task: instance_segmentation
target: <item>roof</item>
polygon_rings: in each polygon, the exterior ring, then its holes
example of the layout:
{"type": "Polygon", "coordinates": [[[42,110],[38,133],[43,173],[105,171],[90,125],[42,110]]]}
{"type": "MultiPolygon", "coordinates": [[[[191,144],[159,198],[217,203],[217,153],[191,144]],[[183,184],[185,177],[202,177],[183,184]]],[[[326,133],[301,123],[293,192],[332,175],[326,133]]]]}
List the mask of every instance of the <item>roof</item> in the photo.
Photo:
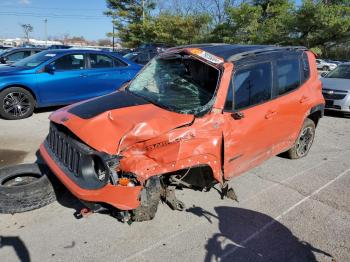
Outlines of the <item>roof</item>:
{"type": "Polygon", "coordinates": [[[301,50],[299,49],[305,50],[305,47],[297,46],[288,46],[282,47],[284,46],[264,45],[244,45],[230,44],[211,43],[207,44],[198,44],[182,46],[171,48],[166,50],[171,50],[187,48],[199,48],[212,54],[223,58],[224,60],[231,61],[239,59],[243,55],[265,52],[269,51],[288,50],[294,50],[292,49],[301,50]]]}

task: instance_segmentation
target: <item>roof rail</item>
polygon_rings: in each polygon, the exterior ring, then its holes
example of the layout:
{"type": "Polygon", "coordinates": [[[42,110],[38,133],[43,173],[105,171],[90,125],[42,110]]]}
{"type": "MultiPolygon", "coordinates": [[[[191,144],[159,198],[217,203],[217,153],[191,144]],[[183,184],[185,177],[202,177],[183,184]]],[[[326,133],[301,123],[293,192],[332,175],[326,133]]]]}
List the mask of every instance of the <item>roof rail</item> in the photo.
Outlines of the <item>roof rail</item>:
{"type": "Polygon", "coordinates": [[[229,61],[236,61],[242,59],[243,57],[252,56],[268,52],[280,51],[285,50],[308,50],[306,47],[302,46],[272,46],[270,47],[252,50],[240,53],[231,56],[226,60],[229,61]]]}

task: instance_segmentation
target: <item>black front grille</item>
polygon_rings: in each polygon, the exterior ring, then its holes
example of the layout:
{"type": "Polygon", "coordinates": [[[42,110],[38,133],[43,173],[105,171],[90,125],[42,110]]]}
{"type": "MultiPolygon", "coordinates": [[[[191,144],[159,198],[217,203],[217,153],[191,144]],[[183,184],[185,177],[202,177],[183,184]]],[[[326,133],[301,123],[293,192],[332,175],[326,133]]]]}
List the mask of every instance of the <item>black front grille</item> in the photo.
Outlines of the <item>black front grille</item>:
{"type": "Polygon", "coordinates": [[[58,130],[58,129],[55,125],[51,124],[48,137],[47,136],[47,141],[48,145],[52,152],[61,163],[77,176],[79,175],[80,166],[82,157],[82,152],[78,148],[78,147],[73,144],[72,138],[69,137],[64,133],[58,130]]]}

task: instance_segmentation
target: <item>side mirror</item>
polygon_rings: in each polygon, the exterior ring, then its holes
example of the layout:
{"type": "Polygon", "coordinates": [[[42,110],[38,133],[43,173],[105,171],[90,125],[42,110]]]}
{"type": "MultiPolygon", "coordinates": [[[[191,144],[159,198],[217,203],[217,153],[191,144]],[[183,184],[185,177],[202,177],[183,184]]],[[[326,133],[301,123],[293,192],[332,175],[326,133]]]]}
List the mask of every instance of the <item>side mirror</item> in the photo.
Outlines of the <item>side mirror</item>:
{"type": "Polygon", "coordinates": [[[321,77],[325,77],[327,74],[327,72],[323,72],[322,74],[321,72],[321,77]]]}
{"type": "Polygon", "coordinates": [[[46,72],[50,74],[53,74],[55,70],[55,69],[54,65],[50,64],[46,65],[44,68],[44,72],[46,72]]]}
{"type": "Polygon", "coordinates": [[[0,63],[5,64],[6,64],[7,58],[5,57],[1,57],[0,59],[0,63]]]}

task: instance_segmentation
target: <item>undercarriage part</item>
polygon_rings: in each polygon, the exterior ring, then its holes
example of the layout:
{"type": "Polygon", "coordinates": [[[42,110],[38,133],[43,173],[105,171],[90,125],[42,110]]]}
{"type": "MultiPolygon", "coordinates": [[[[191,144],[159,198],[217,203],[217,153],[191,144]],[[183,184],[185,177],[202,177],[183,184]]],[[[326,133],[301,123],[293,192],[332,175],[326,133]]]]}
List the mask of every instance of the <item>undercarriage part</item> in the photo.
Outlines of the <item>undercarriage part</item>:
{"type": "Polygon", "coordinates": [[[160,200],[161,194],[161,189],[162,189],[159,177],[155,176],[148,179],[144,187],[141,192],[141,202],[139,207],[131,211],[130,212],[130,219],[133,221],[142,222],[140,221],[145,221],[153,219],[156,213],[158,205],[160,200]]]}
{"type": "Polygon", "coordinates": [[[228,186],[228,183],[226,182],[222,185],[221,190],[221,199],[225,199],[223,198],[226,197],[235,201],[239,202],[236,194],[233,188],[228,186]]]}
{"type": "Polygon", "coordinates": [[[176,198],[175,191],[176,187],[174,186],[169,186],[163,191],[163,195],[162,196],[167,204],[174,210],[177,210],[182,211],[186,208],[184,203],[176,198]]]}

